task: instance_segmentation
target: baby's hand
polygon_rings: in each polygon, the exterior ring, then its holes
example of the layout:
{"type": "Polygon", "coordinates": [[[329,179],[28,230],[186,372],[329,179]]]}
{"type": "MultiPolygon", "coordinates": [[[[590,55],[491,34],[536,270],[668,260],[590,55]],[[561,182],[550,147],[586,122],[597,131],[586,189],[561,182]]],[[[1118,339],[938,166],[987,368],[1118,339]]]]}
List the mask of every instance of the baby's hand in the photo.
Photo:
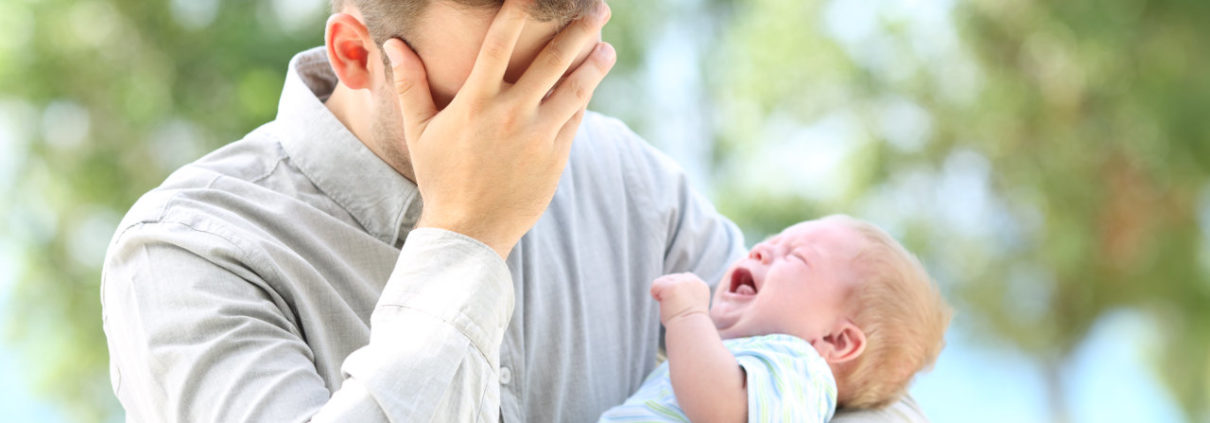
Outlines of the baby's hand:
{"type": "Polygon", "coordinates": [[[708,314],[710,291],[708,285],[695,275],[690,273],[681,273],[662,276],[654,281],[651,288],[651,294],[656,301],[660,302],[661,321],[666,325],[673,319],[698,313],[708,314]]]}

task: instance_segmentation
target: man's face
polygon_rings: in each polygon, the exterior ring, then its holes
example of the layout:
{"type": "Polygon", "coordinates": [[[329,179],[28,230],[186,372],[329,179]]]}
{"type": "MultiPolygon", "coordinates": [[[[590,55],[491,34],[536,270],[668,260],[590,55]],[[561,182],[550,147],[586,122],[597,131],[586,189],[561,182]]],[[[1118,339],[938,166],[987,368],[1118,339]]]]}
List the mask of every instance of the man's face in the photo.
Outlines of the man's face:
{"type": "MultiPolygon", "coordinates": [[[[483,40],[499,8],[470,8],[443,0],[438,0],[430,3],[407,33],[407,41],[424,63],[435,105],[443,110],[453,99],[470,75],[483,40]]],[[[406,175],[410,174],[410,159],[401,144],[404,139],[403,123],[393,82],[385,72],[372,72],[378,80],[374,82],[374,107],[371,132],[372,139],[366,141],[374,145],[376,150],[406,175]]],[[[560,22],[542,22],[531,18],[527,22],[515,48],[505,79],[514,83],[526,70],[546,45],[563,28],[560,22]]],[[[588,42],[577,55],[568,73],[582,64],[596,44],[588,42]]],[[[378,56],[384,54],[379,46],[378,56]]],[[[600,42],[600,33],[595,40],[600,42]]]]}
{"type": "Polygon", "coordinates": [[[755,246],[747,257],[735,263],[716,289],[710,315],[724,339],[779,333],[790,334],[808,340],[819,339],[848,315],[847,299],[855,280],[852,269],[852,263],[864,242],[856,232],[839,221],[826,219],[800,223],[755,246]]]}
{"type": "MultiPolygon", "coordinates": [[[[415,27],[409,30],[407,40],[424,63],[435,103],[440,108],[444,108],[453,98],[465,82],[473,69],[481,44],[499,8],[471,8],[448,1],[440,0],[431,2],[416,21],[415,27]]],[[[509,82],[515,82],[524,72],[550,40],[563,28],[560,22],[542,22],[531,18],[527,23],[515,49],[505,79],[509,82]]],[[[572,69],[582,63],[596,44],[590,43],[577,53],[572,69]]],[[[384,80],[379,83],[390,85],[391,81],[384,80]]],[[[600,41],[599,33],[596,41],[600,41]]]]}

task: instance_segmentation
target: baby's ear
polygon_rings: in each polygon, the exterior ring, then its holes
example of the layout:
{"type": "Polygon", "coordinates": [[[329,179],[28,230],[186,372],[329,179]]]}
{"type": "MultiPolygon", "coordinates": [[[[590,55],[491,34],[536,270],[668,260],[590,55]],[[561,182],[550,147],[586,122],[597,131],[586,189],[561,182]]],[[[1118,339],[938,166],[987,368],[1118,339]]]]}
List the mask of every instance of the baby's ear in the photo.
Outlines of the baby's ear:
{"type": "Polygon", "coordinates": [[[837,364],[846,362],[859,357],[866,347],[866,338],[864,332],[850,321],[844,321],[833,332],[811,342],[814,347],[827,362],[837,364]]]}

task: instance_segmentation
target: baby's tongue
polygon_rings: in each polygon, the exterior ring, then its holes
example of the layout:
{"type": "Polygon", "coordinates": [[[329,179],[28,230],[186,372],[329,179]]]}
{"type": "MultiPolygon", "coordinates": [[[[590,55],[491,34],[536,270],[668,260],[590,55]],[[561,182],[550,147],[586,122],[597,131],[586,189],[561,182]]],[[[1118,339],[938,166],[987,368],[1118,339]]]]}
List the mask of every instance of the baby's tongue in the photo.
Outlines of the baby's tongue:
{"type": "Polygon", "coordinates": [[[751,285],[744,284],[737,288],[735,292],[739,295],[754,295],[757,293],[751,285]]]}

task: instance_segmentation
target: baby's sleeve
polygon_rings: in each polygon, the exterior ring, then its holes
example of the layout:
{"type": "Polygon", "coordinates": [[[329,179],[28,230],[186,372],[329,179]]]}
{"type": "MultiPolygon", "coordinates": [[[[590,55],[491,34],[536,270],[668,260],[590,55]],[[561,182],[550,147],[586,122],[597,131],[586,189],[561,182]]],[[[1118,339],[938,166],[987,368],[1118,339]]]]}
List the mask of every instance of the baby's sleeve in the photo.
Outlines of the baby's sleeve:
{"type": "Polygon", "coordinates": [[[837,388],[829,366],[810,344],[803,340],[789,335],[767,335],[756,337],[729,340],[725,342],[746,374],[749,422],[813,422],[824,423],[830,420],[836,408],[837,388]]]}

